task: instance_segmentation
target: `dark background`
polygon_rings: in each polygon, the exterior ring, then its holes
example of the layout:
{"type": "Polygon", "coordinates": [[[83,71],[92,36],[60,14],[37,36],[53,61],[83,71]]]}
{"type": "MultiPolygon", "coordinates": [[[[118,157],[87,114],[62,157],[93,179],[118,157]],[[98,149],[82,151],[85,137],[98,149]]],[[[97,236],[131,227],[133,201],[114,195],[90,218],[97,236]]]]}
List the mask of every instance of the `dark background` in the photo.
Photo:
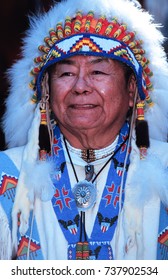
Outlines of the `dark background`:
{"type": "MultiPolygon", "coordinates": [[[[27,15],[39,11],[47,11],[53,3],[53,0],[6,0],[0,3],[0,34],[1,38],[0,49],[0,120],[3,115],[4,111],[4,101],[8,93],[8,84],[7,80],[5,76],[6,71],[13,63],[16,59],[20,58],[20,54],[19,56],[23,36],[25,31],[28,27],[28,19],[27,15]]],[[[5,142],[3,132],[0,126],[0,150],[5,149],[5,142]]],[[[145,9],[145,0],[139,1],[145,9]]],[[[59,2],[62,0],[58,0],[54,2],[59,2]]],[[[164,46],[167,47],[167,45],[164,46]]]]}

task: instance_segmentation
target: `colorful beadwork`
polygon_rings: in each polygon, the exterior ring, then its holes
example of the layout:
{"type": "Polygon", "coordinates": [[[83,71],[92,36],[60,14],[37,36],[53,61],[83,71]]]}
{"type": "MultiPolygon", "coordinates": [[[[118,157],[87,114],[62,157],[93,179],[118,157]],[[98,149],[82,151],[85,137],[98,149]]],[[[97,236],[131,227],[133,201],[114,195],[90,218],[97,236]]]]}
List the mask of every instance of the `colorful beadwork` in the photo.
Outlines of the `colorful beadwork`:
{"type": "Polygon", "coordinates": [[[74,52],[74,54],[85,52],[86,46],[89,47],[87,51],[91,55],[95,53],[109,57],[118,59],[124,62],[130,61],[130,67],[133,65],[139,76],[139,67],[142,67],[142,89],[140,95],[141,99],[145,99],[150,107],[152,103],[149,93],[152,89],[152,84],[150,80],[152,73],[149,68],[149,61],[145,56],[145,51],[142,47],[143,41],[135,39],[136,33],[133,31],[128,31],[126,23],[119,23],[115,17],[110,21],[103,15],[96,19],[92,10],[87,15],[83,15],[81,11],[78,11],[75,18],[66,17],[64,25],[60,22],[56,24],[56,29],[49,29],[49,35],[44,38],[45,45],[40,45],[38,48],[41,54],[33,61],[38,65],[34,67],[31,72],[34,78],[30,83],[30,87],[35,92],[31,101],[36,102],[40,99],[39,94],[40,89],[37,86],[37,79],[39,79],[39,75],[46,69],[48,65],[52,64],[51,60],[58,59],[63,59],[74,52]],[[111,39],[110,44],[107,39],[111,39]],[[79,37],[80,33],[82,37],[79,37]],[[111,42],[111,48],[109,47],[111,42]],[[115,42],[116,43],[116,50],[115,47],[115,42]],[[117,43],[121,44],[117,46],[117,43]],[[111,56],[114,54],[115,57],[111,56]]]}
{"type": "Polygon", "coordinates": [[[78,242],[76,245],[76,260],[88,260],[89,258],[89,245],[87,241],[83,242],[78,242]]]}
{"type": "Polygon", "coordinates": [[[168,227],[164,229],[160,234],[158,238],[158,242],[160,243],[161,251],[162,251],[163,259],[167,259],[168,257],[168,227]]]}
{"type": "Polygon", "coordinates": [[[144,102],[141,102],[137,103],[137,119],[140,120],[144,120],[144,102]]]}

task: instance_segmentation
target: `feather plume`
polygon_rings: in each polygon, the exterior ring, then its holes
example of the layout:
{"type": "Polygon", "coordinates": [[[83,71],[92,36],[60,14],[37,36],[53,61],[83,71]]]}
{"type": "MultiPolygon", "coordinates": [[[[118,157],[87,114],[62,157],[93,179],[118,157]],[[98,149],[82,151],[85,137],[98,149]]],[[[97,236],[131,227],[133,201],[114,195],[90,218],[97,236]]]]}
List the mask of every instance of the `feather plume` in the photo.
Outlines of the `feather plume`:
{"type": "Polygon", "coordinates": [[[157,155],[153,154],[149,154],[151,153],[149,151],[146,159],[142,160],[140,160],[137,156],[136,163],[134,161],[134,167],[131,168],[133,168],[134,176],[130,176],[129,184],[127,185],[126,194],[127,201],[131,201],[130,202],[133,207],[139,208],[142,208],[148,203],[149,199],[159,196],[162,202],[167,206],[168,206],[168,172],[161,162],[157,155]]]}
{"type": "Polygon", "coordinates": [[[145,117],[148,123],[149,129],[149,134],[151,138],[166,142],[167,140],[168,130],[168,126],[167,115],[164,115],[160,106],[155,103],[154,106],[148,109],[145,114],[145,117]]]}
{"type": "Polygon", "coordinates": [[[50,201],[54,193],[54,189],[52,180],[52,176],[54,168],[53,162],[51,160],[49,161],[38,161],[33,165],[28,165],[27,163],[27,175],[25,179],[28,187],[28,196],[29,200],[33,203],[36,197],[44,201],[50,201]]]}

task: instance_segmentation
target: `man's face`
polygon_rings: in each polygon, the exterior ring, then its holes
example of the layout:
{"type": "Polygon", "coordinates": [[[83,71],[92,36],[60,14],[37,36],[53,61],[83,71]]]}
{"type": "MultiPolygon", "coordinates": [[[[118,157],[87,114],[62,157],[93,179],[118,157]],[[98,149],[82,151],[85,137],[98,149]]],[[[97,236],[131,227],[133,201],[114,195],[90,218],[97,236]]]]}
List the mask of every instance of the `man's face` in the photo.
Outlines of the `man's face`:
{"type": "Polygon", "coordinates": [[[101,129],[105,131],[111,130],[113,127],[119,131],[125,120],[129,106],[132,106],[133,100],[129,93],[130,85],[126,83],[124,70],[120,63],[114,60],[102,58],[103,57],[77,55],[62,61],[56,64],[51,71],[50,82],[51,107],[62,130],[67,130],[73,133],[76,130],[99,130],[101,129]]]}

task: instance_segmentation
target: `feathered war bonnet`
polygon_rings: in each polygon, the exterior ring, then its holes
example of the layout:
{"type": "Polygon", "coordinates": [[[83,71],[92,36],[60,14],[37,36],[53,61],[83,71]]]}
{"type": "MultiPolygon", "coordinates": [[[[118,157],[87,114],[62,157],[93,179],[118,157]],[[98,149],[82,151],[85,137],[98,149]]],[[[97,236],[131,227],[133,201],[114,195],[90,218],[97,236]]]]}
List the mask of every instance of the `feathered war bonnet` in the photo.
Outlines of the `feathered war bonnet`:
{"type": "MultiPolygon", "coordinates": [[[[20,188],[15,204],[16,208],[13,212],[15,216],[18,209],[26,215],[22,220],[23,226],[21,232],[25,231],[29,210],[25,213],[23,205],[18,206],[21,193],[21,188],[25,187],[27,195],[27,191],[26,187],[31,185],[25,174],[25,170],[30,162],[30,170],[35,170],[35,165],[38,171],[42,168],[42,163],[39,168],[39,147],[41,144],[39,141],[41,131],[46,131],[44,126],[49,125],[48,111],[45,91],[42,85],[47,78],[46,72],[49,66],[65,58],[80,54],[102,56],[118,60],[126,64],[132,68],[136,76],[138,93],[136,114],[137,116],[137,126],[136,130],[137,134],[136,144],[142,153],[149,145],[148,128],[149,126],[149,136],[157,140],[167,141],[168,124],[167,120],[168,106],[167,90],[168,86],[168,68],[164,51],[162,45],[164,39],[157,27],[153,22],[153,18],[141,8],[137,1],[121,0],[103,0],[89,1],[67,0],[53,6],[48,13],[32,18],[30,24],[31,26],[24,40],[23,57],[20,61],[16,62],[8,72],[11,84],[9,96],[6,101],[6,112],[4,116],[3,122],[6,141],[9,147],[13,147],[25,145],[25,150],[23,158],[22,170],[18,184],[20,188]],[[145,131],[145,140],[141,136],[145,131]]],[[[48,199],[52,193],[52,184],[50,181],[51,189],[51,193],[45,198],[47,192],[49,177],[46,183],[39,187],[41,180],[35,180],[38,184],[38,189],[36,186],[27,199],[27,205],[29,201],[33,202],[35,196],[39,196],[43,199],[48,199]]],[[[135,172],[141,170],[140,164],[138,159],[136,165],[135,172]]],[[[49,152],[50,146],[44,147],[49,152]]],[[[131,182],[127,189],[131,190],[131,182]]],[[[36,178],[40,176],[37,172],[33,172],[36,173],[36,178]]],[[[29,209],[34,206],[30,204],[29,209]]],[[[127,204],[132,203],[131,199],[127,204]]],[[[51,126],[48,131],[52,131],[51,126]]],[[[50,134],[48,138],[50,141],[50,134]]]]}

